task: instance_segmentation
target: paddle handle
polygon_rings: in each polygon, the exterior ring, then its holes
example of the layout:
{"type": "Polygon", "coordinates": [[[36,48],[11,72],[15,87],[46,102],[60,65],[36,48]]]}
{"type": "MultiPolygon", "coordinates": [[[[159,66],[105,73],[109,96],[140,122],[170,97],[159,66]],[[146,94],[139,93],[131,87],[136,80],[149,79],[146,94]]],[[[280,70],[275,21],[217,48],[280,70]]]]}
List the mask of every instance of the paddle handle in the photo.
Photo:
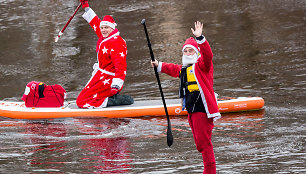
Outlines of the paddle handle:
{"type": "MultiPolygon", "coordinates": [[[[167,108],[164,96],[161,85],[158,72],[156,66],[154,66],[154,70],[155,74],[158,84],[161,96],[165,111],[167,119],[167,124],[168,122],[167,129],[167,143],[169,147],[173,144],[173,137],[171,128],[171,124],[170,119],[167,108]]],[[[148,47],[149,47],[151,59],[152,61],[156,61],[155,60],[153,52],[150,41],[148,33],[145,22],[145,20],[144,18],[141,22],[141,23],[144,27],[145,35],[146,33],[147,43],[148,47]]]]}
{"type": "Polygon", "coordinates": [[[148,33],[145,21],[145,20],[144,18],[141,22],[141,23],[144,27],[145,34],[147,39],[147,44],[149,48],[150,54],[152,61],[155,61],[155,59],[151,45],[151,44],[148,33]]]}
{"type": "Polygon", "coordinates": [[[67,27],[75,15],[82,5],[81,2],[75,10],[73,14],[69,19],[63,28],[59,33],[57,37],[55,38],[55,42],[58,42],[59,39],[64,32],[67,27]]]}

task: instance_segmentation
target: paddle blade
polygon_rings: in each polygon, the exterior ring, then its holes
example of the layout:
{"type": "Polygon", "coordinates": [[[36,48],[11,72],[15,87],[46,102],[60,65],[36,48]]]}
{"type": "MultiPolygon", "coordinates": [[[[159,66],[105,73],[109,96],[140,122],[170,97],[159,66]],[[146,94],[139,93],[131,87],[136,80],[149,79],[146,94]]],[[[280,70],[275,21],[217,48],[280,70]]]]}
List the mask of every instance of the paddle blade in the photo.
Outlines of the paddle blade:
{"type": "Polygon", "coordinates": [[[55,39],[55,42],[59,42],[58,41],[61,36],[62,35],[64,34],[60,31],[58,35],[55,39]]]}
{"type": "Polygon", "coordinates": [[[55,39],[55,42],[58,42],[59,38],[59,37],[58,35],[55,39]]]}
{"type": "Polygon", "coordinates": [[[172,133],[171,128],[169,129],[168,127],[167,134],[167,143],[169,147],[173,144],[173,137],[172,133]]]}

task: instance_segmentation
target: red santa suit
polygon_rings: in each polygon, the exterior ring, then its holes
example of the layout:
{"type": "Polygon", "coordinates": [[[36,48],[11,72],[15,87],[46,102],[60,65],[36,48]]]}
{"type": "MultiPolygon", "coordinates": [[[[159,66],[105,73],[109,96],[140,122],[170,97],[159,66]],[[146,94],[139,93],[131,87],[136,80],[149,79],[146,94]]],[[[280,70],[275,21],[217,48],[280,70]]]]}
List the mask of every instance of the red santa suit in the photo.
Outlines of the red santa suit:
{"type": "Polygon", "coordinates": [[[107,106],[108,97],[112,96],[111,92],[111,88],[115,87],[119,88],[119,93],[122,89],[123,85],[126,75],[126,67],[127,69],[126,61],[127,49],[125,40],[119,35],[119,31],[115,28],[116,24],[114,20],[111,16],[107,15],[101,21],[92,9],[89,8],[83,15],[83,17],[90,25],[96,33],[99,38],[97,44],[96,50],[97,54],[97,63],[93,67],[92,77],[91,78],[79,95],[76,102],[80,108],[99,108],[107,106]],[[100,25],[105,25],[109,26],[115,30],[106,38],[103,37],[100,29],[100,25]]]}
{"type": "MultiPolygon", "coordinates": [[[[212,61],[213,55],[210,47],[204,36],[200,36],[201,40],[196,41],[192,38],[187,39],[183,47],[183,51],[187,47],[191,47],[201,56],[196,59],[196,63],[192,64],[192,70],[194,73],[195,78],[203,104],[201,109],[197,111],[188,111],[188,119],[193,135],[196,146],[198,151],[202,154],[204,166],[204,173],[216,173],[215,156],[214,158],[213,146],[211,140],[212,130],[214,126],[213,119],[216,120],[221,117],[218,107],[215,94],[213,88],[213,65],[212,61]]],[[[158,70],[169,75],[173,77],[180,77],[180,72],[182,69],[182,65],[167,63],[159,62],[158,70]]]]}

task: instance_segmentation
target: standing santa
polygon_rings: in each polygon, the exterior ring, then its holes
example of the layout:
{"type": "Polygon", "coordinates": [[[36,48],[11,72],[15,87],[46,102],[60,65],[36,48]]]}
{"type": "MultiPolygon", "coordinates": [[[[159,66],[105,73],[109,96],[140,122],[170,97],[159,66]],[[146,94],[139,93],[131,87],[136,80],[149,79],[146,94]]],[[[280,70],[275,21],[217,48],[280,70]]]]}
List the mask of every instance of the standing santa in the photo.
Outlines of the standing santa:
{"type": "Polygon", "coordinates": [[[98,62],[94,64],[93,69],[92,76],[88,82],[85,87],[80,93],[76,101],[77,105],[81,108],[102,108],[110,105],[131,104],[133,103],[133,99],[129,96],[125,95],[117,95],[122,90],[126,74],[127,65],[126,62],[127,48],[125,40],[119,35],[119,31],[116,27],[117,25],[111,15],[107,15],[101,20],[89,6],[88,0],[80,0],[82,6],[85,10],[83,17],[90,25],[96,33],[99,39],[98,38],[96,49],[98,62]]]}
{"type": "Polygon", "coordinates": [[[214,120],[221,118],[217,102],[217,98],[213,88],[213,71],[214,71],[212,59],[213,59],[213,54],[210,46],[203,34],[203,24],[198,21],[195,24],[195,29],[191,28],[191,30],[196,39],[191,37],[186,40],[182,48],[182,64],[177,64],[154,61],[151,65],[157,67],[158,71],[180,79],[179,95],[182,100],[182,110],[186,109],[188,113],[188,121],[192,131],[197,150],[202,154],[204,169],[203,174],[216,174],[216,163],[211,139],[214,126],[214,120]]]}

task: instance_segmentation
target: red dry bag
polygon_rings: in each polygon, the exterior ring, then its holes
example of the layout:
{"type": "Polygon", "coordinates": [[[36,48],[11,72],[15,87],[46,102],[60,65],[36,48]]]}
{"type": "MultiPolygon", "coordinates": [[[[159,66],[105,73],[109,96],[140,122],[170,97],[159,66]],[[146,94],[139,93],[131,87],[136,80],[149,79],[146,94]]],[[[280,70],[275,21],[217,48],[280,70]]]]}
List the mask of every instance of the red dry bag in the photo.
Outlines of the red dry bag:
{"type": "Polygon", "coordinates": [[[53,85],[47,85],[41,82],[31,81],[33,82],[29,82],[26,86],[25,92],[22,98],[21,99],[25,102],[25,106],[28,107],[60,107],[64,105],[64,100],[66,97],[66,93],[65,89],[61,86],[57,84],[53,85]]]}

